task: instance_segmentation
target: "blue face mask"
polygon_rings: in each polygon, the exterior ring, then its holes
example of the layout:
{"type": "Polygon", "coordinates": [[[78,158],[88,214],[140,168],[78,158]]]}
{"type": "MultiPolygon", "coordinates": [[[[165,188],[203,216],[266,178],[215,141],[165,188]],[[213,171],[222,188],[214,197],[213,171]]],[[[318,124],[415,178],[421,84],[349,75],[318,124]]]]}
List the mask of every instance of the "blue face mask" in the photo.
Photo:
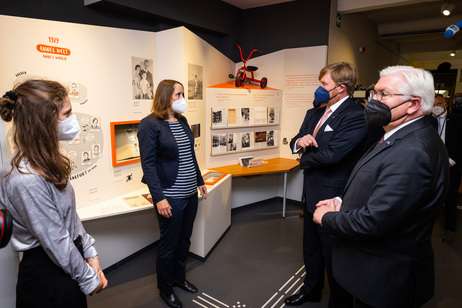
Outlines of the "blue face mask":
{"type": "Polygon", "coordinates": [[[324,88],[320,86],[316,89],[314,96],[315,94],[315,101],[320,104],[329,102],[330,98],[330,92],[339,87],[339,86],[334,87],[332,90],[328,91],[324,88]]]}
{"type": "Polygon", "coordinates": [[[454,100],[456,104],[461,104],[462,102],[462,97],[456,97],[454,100]]]}

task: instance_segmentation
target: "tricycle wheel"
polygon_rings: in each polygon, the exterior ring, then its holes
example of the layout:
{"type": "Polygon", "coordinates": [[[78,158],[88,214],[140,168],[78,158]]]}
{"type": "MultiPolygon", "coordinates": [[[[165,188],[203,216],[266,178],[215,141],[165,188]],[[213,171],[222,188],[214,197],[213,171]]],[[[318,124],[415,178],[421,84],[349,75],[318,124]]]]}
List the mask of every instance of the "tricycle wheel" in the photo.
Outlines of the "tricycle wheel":
{"type": "Polygon", "coordinates": [[[239,71],[236,76],[235,81],[235,85],[236,87],[240,87],[242,84],[244,80],[244,73],[241,71],[239,71]]]}
{"type": "Polygon", "coordinates": [[[267,82],[268,82],[266,77],[263,77],[260,82],[260,87],[262,88],[266,88],[267,84],[267,82]]]}

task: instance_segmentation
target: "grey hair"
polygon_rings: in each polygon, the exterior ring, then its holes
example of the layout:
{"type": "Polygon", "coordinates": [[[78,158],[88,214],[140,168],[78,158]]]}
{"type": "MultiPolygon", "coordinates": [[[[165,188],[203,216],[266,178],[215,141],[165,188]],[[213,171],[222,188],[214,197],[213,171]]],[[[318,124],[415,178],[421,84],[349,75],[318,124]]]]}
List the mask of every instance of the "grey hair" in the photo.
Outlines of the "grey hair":
{"type": "Polygon", "coordinates": [[[434,86],[434,80],[432,74],[426,70],[409,66],[391,66],[384,69],[380,72],[380,77],[384,76],[397,74],[402,76],[404,82],[400,83],[397,90],[403,94],[407,94],[421,98],[421,105],[420,110],[426,115],[431,113],[434,102],[435,93],[434,86]]]}

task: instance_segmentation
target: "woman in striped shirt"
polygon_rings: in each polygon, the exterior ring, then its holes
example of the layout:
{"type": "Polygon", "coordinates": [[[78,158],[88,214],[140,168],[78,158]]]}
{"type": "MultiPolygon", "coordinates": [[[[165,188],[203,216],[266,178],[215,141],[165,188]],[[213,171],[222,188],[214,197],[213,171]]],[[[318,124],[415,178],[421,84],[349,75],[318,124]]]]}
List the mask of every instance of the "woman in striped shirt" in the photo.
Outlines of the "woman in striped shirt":
{"type": "Polygon", "coordinates": [[[144,174],[142,182],[147,184],[156,206],[161,235],[160,236],[156,268],[157,268],[157,279],[160,295],[169,307],[182,307],[182,303],[173,291],[173,286],[179,287],[186,291],[194,293],[198,291],[194,285],[185,279],[185,269],[193,226],[198,204],[198,187],[203,199],[208,195],[196,159],[194,149],[194,138],[185,117],[181,115],[186,109],[183,86],[180,82],[172,80],[164,80],[159,83],[156,91],[150,115],[141,120],[138,131],[142,169],[144,174]]]}

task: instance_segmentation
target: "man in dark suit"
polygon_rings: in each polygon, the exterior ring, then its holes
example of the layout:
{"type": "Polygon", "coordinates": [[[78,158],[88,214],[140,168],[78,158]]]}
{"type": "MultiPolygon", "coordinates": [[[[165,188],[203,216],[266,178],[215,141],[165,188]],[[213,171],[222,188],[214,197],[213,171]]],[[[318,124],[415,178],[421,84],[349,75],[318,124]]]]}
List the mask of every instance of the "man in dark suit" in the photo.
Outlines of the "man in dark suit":
{"type": "Polygon", "coordinates": [[[285,299],[285,304],[291,306],[297,306],[309,301],[313,302],[320,301],[324,282],[325,271],[326,269],[331,295],[329,302],[329,307],[337,307],[346,302],[341,293],[336,292],[337,285],[332,276],[331,259],[331,240],[320,227],[313,223],[313,214],[317,202],[326,198],[331,198],[340,194],[343,190],[349,175],[360,156],[355,151],[361,143],[367,130],[363,109],[349,96],[353,93],[357,77],[356,69],[350,63],[334,63],[322,69],[319,76],[320,86],[315,93],[315,99],[318,104],[327,103],[321,108],[308,110],[299,132],[291,141],[290,145],[293,153],[302,153],[300,157],[300,168],[304,170],[304,189],[302,200],[304,207],[304,221],[303,252],[306,274],[304,284],[299,292],[285,299]]]}
{"type": "Polygon", "coordinates": [[[443,203],[449,180],[449,170],[447,150],[435,130],[423,116],[432,112],[434,96],[433,77],[428,71],[404,66],[384,68],[375,87],[373,98],[365,109],[366,121],[371,125],[382,126],[385,131],[384,140],[363,156],[352,171],[342,197],[321,201],[314,215],[314,221],[322,226],[333,239],[333,275],[340,285],[356,299],[356,307],[420,307],[434,295],[434,264],[431,237],[433,226],[443,203]]]}
{"type": "Polygon", "coordinates": [[[455,231],[457,224],[457,202],[458,190],[460,183],[462,167],[462,115],[447,112],[447,104],[445,99],[440,93],[435,96],[434,106],[432,112],[438,123],[438,132],[443,142],[444,142],[449,155],[450,175],[449,189],[444,204],[445,231],[441,237],[443,242],[448,243],[453,242],[455,237],[455,231]]]}

